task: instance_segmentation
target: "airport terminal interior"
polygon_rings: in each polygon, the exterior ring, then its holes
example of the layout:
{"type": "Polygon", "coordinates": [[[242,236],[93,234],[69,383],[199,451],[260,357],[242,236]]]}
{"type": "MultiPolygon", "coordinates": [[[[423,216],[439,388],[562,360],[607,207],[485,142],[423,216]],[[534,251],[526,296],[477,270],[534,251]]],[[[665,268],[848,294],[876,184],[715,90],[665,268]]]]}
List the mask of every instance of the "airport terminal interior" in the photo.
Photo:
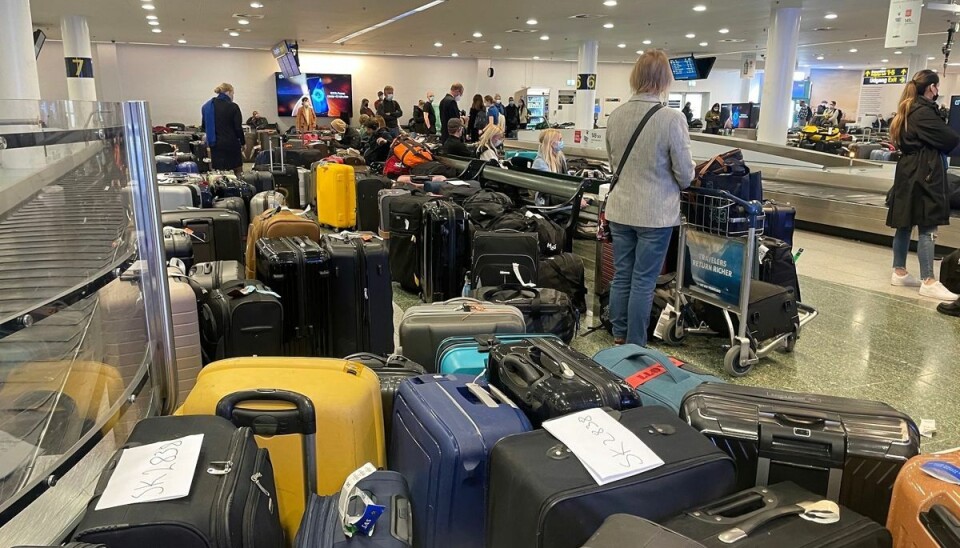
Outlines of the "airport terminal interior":
{"type": "Polygon", "coordinates": [[[0,0],[0,413],[0,546],[162,546],[491,548],[653,546],[726,546],[960,546],[960,51],[960,0],[488,0],[358,0],[340,3],[303,0],[0,0]],[[608,450],[626,461],[614,471],[608,450]],[[601,432],[624,449],[609,450],[601,432]]]}

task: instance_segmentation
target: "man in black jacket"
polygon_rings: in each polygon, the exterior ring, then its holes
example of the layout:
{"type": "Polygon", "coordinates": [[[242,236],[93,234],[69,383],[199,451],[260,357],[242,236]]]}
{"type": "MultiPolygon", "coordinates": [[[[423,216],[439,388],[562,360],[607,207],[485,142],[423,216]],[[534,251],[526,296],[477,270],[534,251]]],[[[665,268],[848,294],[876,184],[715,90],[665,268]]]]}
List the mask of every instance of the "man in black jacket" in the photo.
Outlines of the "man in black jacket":
{"type": "Polygon", "coordinates": [[[367,144],[366,148],[363,152],[364,159],[368,165],[375,162],[385,162],[389,156],[390,152],[390,145],[393,140],[387,129],[381,129],[376,121],[368,121],[365,128],[368,136],[367,144]]]}
{"type": "Polygon", "coordinates": [[[464,92],[464,86],[459,83],[454,83],[451,87],[449,93],[445,95],[440,104],[440,128],[447,131],[442,131],[442,141],[445,142],[449,139],[450,135],[448,131],[449,126],[449,121],[454,118],[460,119],[460,110],[458,103],[464,92]]]}
{"type": "Polygon", "coordinates": [[[394,138],[398,137],[400,133],[399,124],[399,119],[403,117],[403,112],[398,102],[394,100],[394,88],[391,86],[385,86],[384,91],[384,98],[377,112],[377,114],[383,117],[386,124],[386,128],[390,135],[394,138]]]}
{"type": "Polygon", "coordinates": [[[519,108],[515,103],[513,97],[508,98],[508,104],[505,108],[505,115],[506,137],[511,138],[515,136],[515,132],[519,129],[520,123],[519,108]]]}
{"type": "Polygon", "coordinates": [[[446,135],[447,139],[443,143],[441,150],[441,154],[447,156],[456,156],[466,158],[473,158],[476,154],[463,142],[462,138],[464,127],[462,120],[458,117],[448,120],[446,135]]]}

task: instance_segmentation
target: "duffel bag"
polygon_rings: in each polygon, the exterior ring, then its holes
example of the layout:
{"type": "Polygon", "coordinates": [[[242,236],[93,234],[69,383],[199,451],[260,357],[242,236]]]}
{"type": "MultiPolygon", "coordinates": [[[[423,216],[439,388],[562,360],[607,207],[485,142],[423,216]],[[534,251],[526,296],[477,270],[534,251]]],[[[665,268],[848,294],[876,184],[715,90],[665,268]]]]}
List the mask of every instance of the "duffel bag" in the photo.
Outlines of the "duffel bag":
{"type": "Polygon", "coordinates": [[[400,160],[403,165],[412,168],[434,160],[432,153],[426,147],[414,140],[406,136],[402,135],[395,139],[391,147],[394,154],[400,160]]]}
{"type": "Polygon", "coordinates": [[[523,232],[538,233],[540,244],[540,253],[542,257],[557,255],[564,251],[566,244],[566,233],[562,227],[548,218],[528,211],[524,209],[509,211],[489,223],[487,229],[492,231],[505,229],[523,232]]]}
{"type": "Polygon", "coordinates": [[[482,228],[486,228],[491,223],[498,218],[515,207],[514,201],[510,197],[503,193],[487,189],[484,189],[464,201],[463,206],[470,216],[471,221],[476,225],[482,228]]]}
{"type": "Polygon", "coordinates": [[[568,295],[552,289],[540,289],[525,287],[518,285],[505,285],[497,287],[482,287],[475,290],[473,297],[481,301],[512,306],[520,310],[525,320],[527,333],[538,334],[554,334],[568,344],[576,335],[579,323],[579,313],[568,295]]]}

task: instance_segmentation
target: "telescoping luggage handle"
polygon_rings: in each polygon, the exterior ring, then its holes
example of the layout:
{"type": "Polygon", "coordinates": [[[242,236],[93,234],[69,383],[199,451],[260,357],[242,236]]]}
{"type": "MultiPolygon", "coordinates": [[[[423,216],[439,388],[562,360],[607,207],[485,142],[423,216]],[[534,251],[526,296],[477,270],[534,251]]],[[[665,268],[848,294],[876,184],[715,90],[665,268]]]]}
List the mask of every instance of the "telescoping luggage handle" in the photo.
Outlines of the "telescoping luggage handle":
{"type": "Polygon", "coordinates": [[[953,515],[949,508],[940,504],[935,504],[927,511],[920,514],[920,520],[926,530],[940,546],[949,547],[953,547],[960,546],[960,517],[953,515]]]}
{"type": "Polygon", "coordinates": [[[238,427],[250,427],[254,434],[267,437],[277,435],[299,434],[303,435],[304,487],[306,500],[308,504],[312,493],[317,493],[316,422],[315,406],[307,396],[291,391],[276,389],[258,389],[235,392],[223,397],[216,406],[216,414],[229,420],[238,427]],[[285,402],[294,405],[296,409],[251,409],[238,407],[242,402],[261,401],[285,402]]]}

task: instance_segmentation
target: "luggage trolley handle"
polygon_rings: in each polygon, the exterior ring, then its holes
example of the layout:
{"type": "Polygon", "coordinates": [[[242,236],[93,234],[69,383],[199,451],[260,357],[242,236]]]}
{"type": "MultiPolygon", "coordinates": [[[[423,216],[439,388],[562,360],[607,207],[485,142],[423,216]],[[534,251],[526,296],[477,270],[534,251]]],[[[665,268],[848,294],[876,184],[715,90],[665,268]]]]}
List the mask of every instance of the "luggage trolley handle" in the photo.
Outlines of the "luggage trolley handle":
{"type": "Polygon", "coordinates": [[[216,414],[229,420],[238,427],[250,427],[255,435],[266,436],[296,434],[303,435],[304,486],[306,502],[309,502],[311,494],[317,493],[316,414],[313,402],[305,395],[291,391],[276,389],[257,389],[231,393],[220,400],[216,407],[216,414]],[[261,401],[284,402],[294,405],[296,409],[249,409],[236,407],[241,403],[249,401],[261,401]]]}
{"type": "Polygon", "coordinates": [[[920,513],[920,520],[927,531],[940,546],[951,547],[960,546],[960,518],[954,515],[948,507],[940,504],[935,504],[926,512],[920,513]]]}
{"type": "Polygon", "coordinates": [[[806,409],[786,410],[777,410],[760,408],[759,415],[757,485],[764,486],[768,484],[771,462],[785,462],[825,469],[829,471],[827,498],[834,501],[839,500],[842,475],[846,457],[846,437],[841,418],[835,414],[806,409]]]}
{"type": "Polygon", "coordinates": [[[744,209],[745,213],[751,218],[752,224],[755,224],[756,218],[762,214],[763,210],[763,205],[758,201],[746,201],[726,191],[722,190],[711,189],[691,186],[685,191],[695,194],[706,196],[716,197],[726,199],[731,201],[744,209]]]}

